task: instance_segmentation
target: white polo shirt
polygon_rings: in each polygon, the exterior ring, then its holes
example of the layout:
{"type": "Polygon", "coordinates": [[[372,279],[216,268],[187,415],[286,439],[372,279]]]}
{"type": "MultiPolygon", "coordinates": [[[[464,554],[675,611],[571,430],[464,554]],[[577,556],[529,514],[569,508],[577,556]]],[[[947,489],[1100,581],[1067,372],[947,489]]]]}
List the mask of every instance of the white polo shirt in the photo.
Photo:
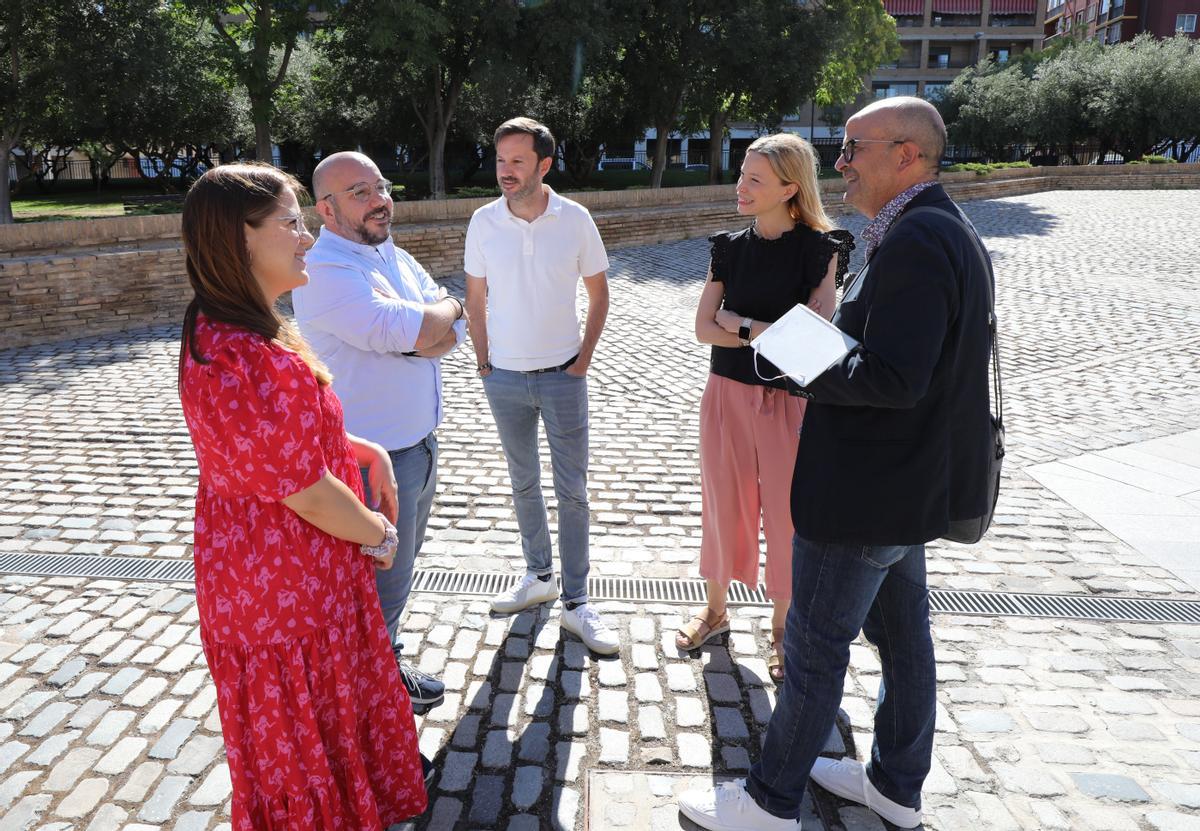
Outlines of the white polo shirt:
{"type": "MultiPolygon", "coordinates": [[[[376,246],[357,243],[324,228],[306,258],[310,282],[292,293],[293,312],[303,335],[334,375],[333,387],[343,406],[345,428],[349,433],[378,443],[390,451],[411,447],[440,425],[443,415],[440,360],[404,355],[414,350],[424,316],[423,306],[447,295],[414,258],[389,239],[376,246]]],[[[466,336],[463,320],[454,324],[458,343],[466,336]]]]}
{"type": "Polygon", "coordinates": [[[577,305],[577,287],[581,278],[606,271],[610,266],[603,243],[587,208],[559,195],[547,186],[549,201],[546,211],[530,223],[512,214],[504,196],[476,210],[467,230],[464,264],[467,277],[487,280],[487,326],[490,363],[499,368],[511,370],[532,370],[561,365],[578,353],[582,342],[577,305]]]}

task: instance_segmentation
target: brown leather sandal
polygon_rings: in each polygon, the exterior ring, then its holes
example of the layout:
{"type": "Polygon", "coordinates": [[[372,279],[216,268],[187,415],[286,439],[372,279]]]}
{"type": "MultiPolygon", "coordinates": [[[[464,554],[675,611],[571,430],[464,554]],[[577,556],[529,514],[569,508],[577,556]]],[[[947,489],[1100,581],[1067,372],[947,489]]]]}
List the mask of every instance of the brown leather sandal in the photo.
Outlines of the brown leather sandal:
{"type": "Polygon", "coordinates": [[[769,676],[777,683],[782,683],[785,677],[783,649],[784,630],[785,629],[773,629],[770,644],[772,651],[767,663],[769,676]]]}
{"type": "Polygon", "coordinates": [[[730,630],[730,620],[727,611],[722,613],[713,624],[709,622],[710,610],[706,608],[702,613],[696,615],[686,624],[677,631],[676,647],[683,651],[691,651],[697,649],[715,637],[730,630]]]}

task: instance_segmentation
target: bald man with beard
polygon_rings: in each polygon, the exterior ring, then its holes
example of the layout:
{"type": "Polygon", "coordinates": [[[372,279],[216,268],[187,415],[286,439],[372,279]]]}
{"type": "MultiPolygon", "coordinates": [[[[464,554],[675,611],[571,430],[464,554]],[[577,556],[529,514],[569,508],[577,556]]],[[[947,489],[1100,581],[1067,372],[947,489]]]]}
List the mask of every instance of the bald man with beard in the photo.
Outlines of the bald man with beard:
{"type": "Polygon", "coordinates": [[[862,232],[868,265],[847,283],[833,323],[861,344],[804,389],[809,399],[792,485],[793,597],[786,624],[785,678],[756,763],[745,780],[681,796],[680,811],[709,831],[782,831],[795,828],[805,788],[810,779],[840,797],[862,804],[899,828],[921,825],[921,788],[931,766],[936,708],[936,667],[930,628],[924,544],[947,534],[951,522],[984,515],[990,496],[985,486],[992,443],[989,404],[990,319],[994,277],[980,239],[937,181],[946,132],[938,110],[921,99],[905,97],[875,102],[849,119],[837,168],[846,181],[845,201],[872,220],[862,232]],[[821,757],[840,704],[851,644],[861,631],[878,650],[882,668],[869,761],[821,757]]]}
{"type": "Polygon", "coordinates": [[[374,468],[362,471],[369,503],[394,476],[397,493],[395,524],[400,539],[392,569],[376,572],[381,607],[403,679],[415,708],[422,711],[438,705],[444,697],[444,684],[400,660],[399,622],[411,589],[415,559],[421,548],[435,492],[438,447],[435,432],[443,417],[440,359],[465,339],[465,310],[461,301],[447,295],[413,257],[393,243],[390,234],[393,204],[390,185],[370,158],[357,152],[340,152],[323,159],[313,173],[316,210],[325,225],[306,259],[310,283],[292,294],[294,313],[304,336],[333,373],[333,387],[342,401],[346,430],[383,447],[393,469],[374,468]]]}

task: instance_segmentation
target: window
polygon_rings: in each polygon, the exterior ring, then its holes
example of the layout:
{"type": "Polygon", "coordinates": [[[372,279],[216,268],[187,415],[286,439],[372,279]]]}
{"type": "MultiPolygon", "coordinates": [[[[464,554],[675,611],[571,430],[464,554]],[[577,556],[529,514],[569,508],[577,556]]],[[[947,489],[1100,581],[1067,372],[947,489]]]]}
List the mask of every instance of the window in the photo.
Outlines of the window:
{"type": "Polygon", "coordinates": [[[981,25],[982,18],[980,13],[970,14],[960,14],[942,13],[932,16],[932,25],[936,27],[963,27],[972,26],[977,27],[981,25]]]}
{"type": "Polygon", "coordinates": [[[1090,22],[1096,19],[1097,13],[1097,6],[1094,4],[1088,7],[1087,12],[1087,21],[1090,22]]]}
{"type": "Polygon", "coordinates": [[[940,100],[944,94],[949,84],[940,82],[926,82],[924,88],[924,98],[931,102],[936,102],[940,100]]]}
{"type": "Polygon", "coordinates": [[[1110,8],[1110,0],[1102,0],[1100,12],[1102,15],[1107,14],[1110,8]]]}
{"type": "Polygon", "coordinates": [[[1010,58],[1010,50],[1007,48],[991,49],[991,56],[993,61],[997,64],[1007,64],[1010,58]]]}
{"type": "Polygon", "coordinates": [[[1110,26],[1108,32],[1108,43],[1111,44],[1119,42],[1121,37],[1121,23],[1117,22],[1110,26]]]}
{"type": "Polygon", "coordinates": [[[1181,14],[1177,15],[1175,28],[1177,32],[1192,33],[1196,31],[1197,14],[1181,14]]]}
{"type": "Polygon", "coordinates": [[[1082,10],[1076,14],[1075,19],[1075,25],[1082,25],[1084,21],[1084,16],[1085,12],[1082,10]]]}
{"type": "Polygon", "coordinates": [[[915,96],[917,93],[917,83],[877,83],[873,84],[873,88],[874,98],[879,99],[901,96],[915,96]]]}

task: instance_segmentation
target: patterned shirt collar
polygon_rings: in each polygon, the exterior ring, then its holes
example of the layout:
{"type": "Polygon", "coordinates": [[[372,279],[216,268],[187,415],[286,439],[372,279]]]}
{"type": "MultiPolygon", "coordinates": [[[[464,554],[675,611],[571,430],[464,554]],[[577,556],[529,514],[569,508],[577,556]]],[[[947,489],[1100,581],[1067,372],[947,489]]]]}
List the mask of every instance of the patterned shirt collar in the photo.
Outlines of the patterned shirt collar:
{"type": "Polygon", "coordinates": [[[936,179],[916,184],[896,196],[886,204],[873,220],[868,224],[861,234],[866,243],[866,250],[865,255],[867,259],[871,257],[882,241],[885,235],[900,214],[912,199],[922,192],[937,184],[936,179]]]}

